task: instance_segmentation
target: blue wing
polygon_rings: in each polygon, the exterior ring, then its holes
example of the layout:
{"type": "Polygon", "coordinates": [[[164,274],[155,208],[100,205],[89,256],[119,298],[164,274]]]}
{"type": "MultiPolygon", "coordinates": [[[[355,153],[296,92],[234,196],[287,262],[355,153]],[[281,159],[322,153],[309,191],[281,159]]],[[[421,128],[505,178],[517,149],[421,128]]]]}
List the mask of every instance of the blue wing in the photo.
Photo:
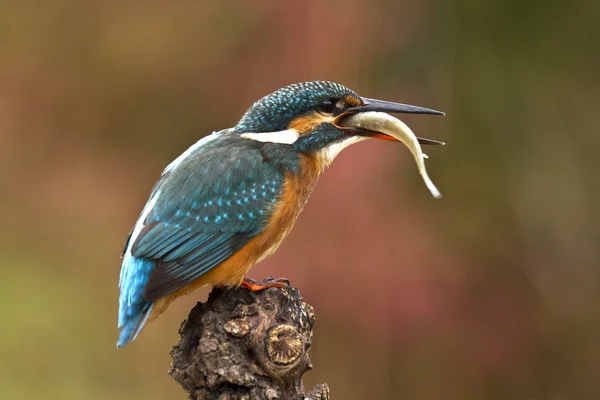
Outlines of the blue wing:
{"type": "Polygon", "coordinates": [[[145,321],[152,301],[170,294],[192,282],[234,254],[262,230],[279,196],[283,183],[282,174],[265,161],[262,154],[251,141],[224,136],[196,149],[188,154],[175,165],[170,165],[155,186],[149,201],[133,231],[126,247],[121,274],[121,289],[119,327],[130,323],[133,338],[145,321]]]}
{"type": "Polygon", "coordinates": [[[218,265],[237,251],[261,230],[281,190],[282,178],[278,172],[264,162],[260,150],[243,145],[248,141],[242,140],[239,145],[220,146],[208,148],[184,160],[155,190],[156,201],[143,223],[140,233],[132,244],[131,252],[134,257],[156,260],[157,264],[144,290],[145,300],[153,300],[173,292],[185,286],[218,265]]]}

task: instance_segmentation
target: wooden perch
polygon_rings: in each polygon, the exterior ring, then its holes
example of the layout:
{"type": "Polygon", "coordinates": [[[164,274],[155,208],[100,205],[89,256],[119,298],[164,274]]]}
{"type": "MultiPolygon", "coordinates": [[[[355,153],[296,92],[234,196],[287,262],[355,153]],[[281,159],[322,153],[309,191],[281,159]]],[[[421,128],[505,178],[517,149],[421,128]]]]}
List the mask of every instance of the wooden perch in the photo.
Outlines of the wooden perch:
{"type": "Polygon", "coordinates": [[[191,400],[329,400],[329,390],[326,384],[318,385],[305,395],[302,380],[304,373],[312,368],[308,353],[312,340],[312,332],[315,316],[312,306],[305,304],[297,288],[281,289],[272,288],[256,293],[239,287],[233,290],[213,289],[206,303],[198,303],[191,311],[187,320],[183,322],[179,332],[182,340],[170,351],[173,361],[169,374],[185,389],[191,400]]]}

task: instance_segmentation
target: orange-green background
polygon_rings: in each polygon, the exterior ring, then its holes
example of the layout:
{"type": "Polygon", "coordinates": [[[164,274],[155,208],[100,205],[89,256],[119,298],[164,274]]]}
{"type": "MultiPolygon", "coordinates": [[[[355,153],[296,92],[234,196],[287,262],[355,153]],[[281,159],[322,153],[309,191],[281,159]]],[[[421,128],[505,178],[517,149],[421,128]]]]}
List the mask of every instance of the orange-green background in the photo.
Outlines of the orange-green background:
{"type": "Polygon", "coordinates": [[[187,297],[144,331],[137,341],[119,352],[115,349],[120,250],[162,168],[204,134],[233,125],[253,101],[279,87],[298,81],[326,79],[346,84],[362,95],[442,109],[446,117],[408,116],[404,119],[420,135],[449,142],[445,148],[427,148],[429,172],[445,196],[441,201],[430,198],[405,147],[385,142],[365,142],[345,151],[326,172],[297,225],[276,256],[253,269],[253,277],[287,276],[318,311],[312,355],[315,369],[306,376],[306,386],[327,381],[335,399],[540,399],[600,400],[600,90],[599,3],[590,1],[457,0],[299,1],[4,1],[0,5],[0,399],[185,399],[185,394],[168,375],[170,347],[178,341],[177,328],[195,301],[205,298],[205,291],[187,297]]]}

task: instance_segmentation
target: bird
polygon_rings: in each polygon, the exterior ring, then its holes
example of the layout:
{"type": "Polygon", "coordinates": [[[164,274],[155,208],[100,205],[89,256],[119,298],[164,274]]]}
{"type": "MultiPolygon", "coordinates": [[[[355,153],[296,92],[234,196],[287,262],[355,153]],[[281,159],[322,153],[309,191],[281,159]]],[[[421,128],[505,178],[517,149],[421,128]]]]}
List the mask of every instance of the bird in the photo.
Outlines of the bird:
{"type": "MultiPolygon", "coordinates": [[[[362,97],[344,85],[329,81],[311,81],[292,84],[274,91],[253,103],[235,126],[206,135],[167,165],[152,189],[149,197],[128,237],[123,251],[119,283],[118,336],[117,347],[122,348],[135,339],[146,324],[161,315],[175,299],[203,286],[230,288],[241,287],[251,290],[288,287],[289,282],[284,278],[258,281],[246,276],[253,266],[274,253],[280,244],[290,232],[322,173],[343,149],[362,140],[373,138],[397,140],[380,132],[339,124],[345,116],[372,111],[387,113],[445,114],[432,109],[362,97]]],[[[417,138],[420,144],[438,144],[443,143],[431,139],[417,138]]]]}

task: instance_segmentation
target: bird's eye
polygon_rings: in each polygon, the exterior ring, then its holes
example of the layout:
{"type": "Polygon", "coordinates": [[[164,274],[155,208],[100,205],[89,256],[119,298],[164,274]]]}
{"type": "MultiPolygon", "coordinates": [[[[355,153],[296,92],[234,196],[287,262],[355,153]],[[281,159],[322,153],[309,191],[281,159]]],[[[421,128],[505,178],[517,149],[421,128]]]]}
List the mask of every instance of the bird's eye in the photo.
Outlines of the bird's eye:
{"type": "Polygon", "coordinates": [[[325,99],[319,104],[318,109],[320,112],[327,113],[329,114],[334,112],[337,103],[336,99],[330,98],[326,99],[325,99]]]}

